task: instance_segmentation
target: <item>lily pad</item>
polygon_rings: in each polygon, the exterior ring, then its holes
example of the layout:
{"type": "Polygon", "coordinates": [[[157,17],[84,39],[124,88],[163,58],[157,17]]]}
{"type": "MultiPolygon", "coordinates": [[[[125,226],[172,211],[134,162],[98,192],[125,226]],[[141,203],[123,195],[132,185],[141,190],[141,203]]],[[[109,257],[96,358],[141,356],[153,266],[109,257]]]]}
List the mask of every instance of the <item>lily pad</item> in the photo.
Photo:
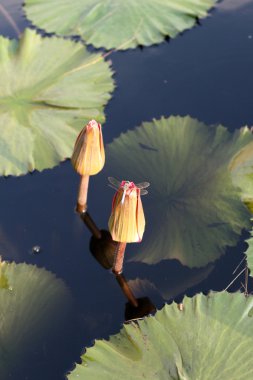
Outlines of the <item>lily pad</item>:
{"type": "Polygon", "coordinates": [[[236,186],[240,187],[242,194],[242,200],[248,203],[253,201],[253,136],[252,132],[246,126],[242,131],[242,137],[244,141],[248,140],[248,143],[241,149],[239,151],[231,161],[229,167],[231,171],[233,182],[236,186]]]}
{"type": "Polygon", "coordinates": [[[28,355],[41,349],[45,343],[47,339],[51,338],[60,328],[59,326],[63,327],[71,305],[71,297],[69,291],[62,281],[58,279],[51,273],[44,269],[40,269],[33,265],[9,263],[0,261],[0,266],[0,378],[7,378],[12,370],[28,355]]]}
{"type": "Polygon", "coordinates": [[[244,130],[237,130],[233,135],[223,126],[208,126],[190,117],[176,117],[172,116],[143,124],[139,127],[122,135],[107,146],[107,174],[122,179],[137,182],[147,181],[151,183],[149,194],[143,199],[143,203],[147,224],[142,244],[138,245],[138,253],[132,255],[128,254],[129,261],[139,261],[149,264],[155,264],[166,259],[178,259],[181,263],[190,267],[201,267],[219,258],[225,251],[227,246],[232,246],[236,244],[240,235],[242,228],[250,228],[250,214],[240,198],[241,190],[233,185],[228,167],[231,160],[248,142],[244,130]]]}
{"type": "Polygon", "coordinates": [[[63,160],[71,156],[76,136],[86,122],[93,118],[100,121],[104,120],[103,108],[111,96],[110,93],[113,89],[112,73],[107,62],[98,54],[92,54],[87,51],[83,44],[55,37],[43,38],[33,30],[27,29],[19,41],[8,39],[0,36],[0,159],[0,175],[17,175],[24,174],[35,169],[40,170],[53,167],[63,160]]]}
{"type": "Polygon", "coordinates": [[[129,0],[120,1],[116,0],[74,0],[70,1],[52,0],[25,0],[25,11],[27,16],[35,25],[48,31],[63,35],[80,35],[87,43],[92,44],[96,47],[104,47],[108,49],[114,48],[121,49],[133,48],[139,45],[147,46],[161,42],[167,36],[174,37],[183,31],[192,27],[196,24],[196,19],[206,17],[208,11],[215,4],[216,0],[129,0]]]}
{"type": "Polygon", "coordinates": [[[253,305],[253,296],[246,298],[240,293],[231,294],[224,292],[219,293],[211,293],[207,296],[201,294],[191,298],[184,297],[182,310],[179,309],[177,304],[167,305],[153,317],[147,317],[143,320],[125,325],[119,334],[110,337],[110,341],[100,340],[96,341],[94,347],[88,349],[82,357],[82,364],[77,364],[72,373],[67,376],[69,380],[77,379],[81,380],[98,379],[102,380],[135,379],[160,380],[164,379],[171,380],[179,379],[192,380],[208,380],[212,379],[227,380],[236,379],[251,380],[253,376],[253,360],[251,347],[253,343],[252,315],[253,305]]]}

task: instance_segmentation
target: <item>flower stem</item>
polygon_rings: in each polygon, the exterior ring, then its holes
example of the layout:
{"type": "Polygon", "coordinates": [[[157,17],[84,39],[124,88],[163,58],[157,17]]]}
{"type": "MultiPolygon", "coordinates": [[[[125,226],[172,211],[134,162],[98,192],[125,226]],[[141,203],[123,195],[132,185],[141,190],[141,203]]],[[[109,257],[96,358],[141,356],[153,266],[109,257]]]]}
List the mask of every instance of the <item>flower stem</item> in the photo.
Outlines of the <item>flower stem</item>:
{"type": "Polygon", "coordinates": [[[80,184],[79,187],[77,203],[76,210],[77,212],[82,213],[86,211],[87,207],[87,198],[89,182],[89,175],[84,175],[86,176],[81,176],[80,184]]]}
{"type": "Polygon", "coordinates": [[[101,232],[87,211],[87,198],[89,183],[89,175],[84,175],[86,176],[81,176],[78,194],[77,200],[76,211],[79,213],[80,217],[83,221],[94,237],[98,239],[101,239],[101,232]]]}
{"type": "Polygon", "coordinates": [[[134,296],[125,278],[122,273],[123,263],[124,259],[124,255],[127,243],[119,242],[118,243],[115,252],[114,261],[112,271],[115,275],[116,279],[125,295],[130,303],[135,307],[138,307],[138,302],[136,298],[134,296]]]}
{"type": "Polygon", "coordinates": [[[120,242],[119,241],[115,251],[115,256],[112,270],[114,274],[118,275],[121,273],[122,273],[124,257],[126,247],[126,243],[120,242]]]}

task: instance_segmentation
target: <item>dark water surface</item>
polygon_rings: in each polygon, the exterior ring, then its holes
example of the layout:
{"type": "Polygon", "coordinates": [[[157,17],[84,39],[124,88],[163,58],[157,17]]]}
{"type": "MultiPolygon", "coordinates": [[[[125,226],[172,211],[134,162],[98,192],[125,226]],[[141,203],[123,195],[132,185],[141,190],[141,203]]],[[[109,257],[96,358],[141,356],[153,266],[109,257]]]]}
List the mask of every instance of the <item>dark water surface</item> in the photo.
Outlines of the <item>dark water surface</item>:
{"type": "MultiPolygon", "coordinates": [[[[253,1],[228,0],[220,3],[207,19],[202,20],[199,25],[175,39],[147,48],[114,53],[108,57],[112,62],[117,87],[110,102],[106,108],[106,122],[104,126],[104,138],[106,143],[110,142],[121,133],[155,117],[188,114],[208,124],[222,123],[231,130],[253,123],[252,89],[253,85],[253,1]]],[[[73,294],[75,304],[71,322],[62,333],[62,338],[53,356],[48,357],[47,353],[38,359],[32,357],[18,376],[11,372],[7,378],[21,380],[25,379],[40,380],[62,380],[66,372],[71,369],[84,347],[91,345],[95,338],[107,338],[110,334],[118,332],[124,320],[125,300],[112,274],[100,267],[89,252],[89,241],[90,235],[74,211],[79,178],[72,169],[70,162],[66,161],[54,169],[15,178],[0,178],[1,213],[0,218],[0,253],[4,259],[35,264],[51,271],[64,281],[73,294]],[[37,254],[32,254],[32,247],[38,245],[42,250],[37,254]]],[[[139,286],[138,294],[149,296],[158,308],[162,307],[164,300],[181,299],[183,294],[193,295],[197,292],[224,289],[235,276],[232,272],[243,257],[247,232],[243,234],[238,246],[228,250],[225,256],[207,268],[191,271],[174,260],[151,266],[143,264],[126,263],[124,273],[129,280],[137,278],[149,280],[139,286]],[[200,280],[209,274],[208,279],[200,280]],[[156,284],[156,289],[149,284],[156,284]]],[[[102,173],[91,179],[89,197],[89,210],[99,227],[106,228],[111,209],[112,191],[107,185],[106,176],[102,173]]],[[[0,4],[13,18],[21,32],[28,24],[23,15],[21,1],[1,0],[0,4]]],[[[16,39],[16,31],[0,10],[0,34],[16,39]]],[[[231,288],[231,292],[239,288],[244,278],[242,274],[231,288]]],[[[249,290],[253,289],[251,281],[249,290]]]]}

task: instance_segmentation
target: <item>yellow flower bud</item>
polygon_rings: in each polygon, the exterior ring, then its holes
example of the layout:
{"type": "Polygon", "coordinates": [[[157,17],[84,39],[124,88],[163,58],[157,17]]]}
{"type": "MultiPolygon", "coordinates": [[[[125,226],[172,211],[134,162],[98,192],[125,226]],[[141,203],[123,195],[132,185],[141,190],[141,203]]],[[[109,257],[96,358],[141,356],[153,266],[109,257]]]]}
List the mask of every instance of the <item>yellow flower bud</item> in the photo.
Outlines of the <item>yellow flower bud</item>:
{"type": "Polygon", "coordinates": [[[101,171],[104,165],[105,161],[105,156],[101,125],[94,120],[91,120],[82,130],[77,138],[71,160],[72,164],[74,168],[79,174],[83,176],[90,175],[94,175],[101,171]]]}
{"type": "Polygon", "coordinates": [[[115,241],[128,243],[133,242],[140,242],[142,239],[145,227],[145,220],[140,194],[140,189],[136,187],[133,182],[126,181],[122,181],[120,187],[116,193],[114,197],[112,207],[112,211],[111,215],[109,219],[109,229],[113,240],[115,241]]]}

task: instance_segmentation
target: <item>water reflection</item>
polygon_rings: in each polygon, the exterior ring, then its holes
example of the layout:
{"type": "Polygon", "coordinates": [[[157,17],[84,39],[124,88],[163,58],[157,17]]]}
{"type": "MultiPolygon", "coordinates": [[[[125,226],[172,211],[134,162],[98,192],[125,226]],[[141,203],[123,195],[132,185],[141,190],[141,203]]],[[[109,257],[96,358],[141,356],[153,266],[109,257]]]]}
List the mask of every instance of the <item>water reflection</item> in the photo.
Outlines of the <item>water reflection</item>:
{"type": "Polygon", "coordinates": [[[252,0],[223,0],[217,5],[218,9],[219,9],[226,12],[229,11],[236,11],[247,6],[248,5],[252,4],[252,0]]]}
{"type": "MultiPolygon", "coordinates": [[[[112,269],[114,265],[118,250],[118,242],[113,241],[109,231],[105,230],[100,230],[86,210],[85,212],[79,212],[80,217],[83,221],[92,234],[90,241],[90,250],[92,254],[104,269],[112,269]]],[[[128,300],[125,311],[125,320],[140,318],[155,312],[156,308],[155,307],[148,297],[140,298],[136,299],[133,293],[130,288],[126,279],[122,272],[117,272],[113,271],[114,276],[122,291],[128,300]]]]}
{"type": "Polygon", "coordinates": [[[130,266],[129,270],[132,278],[135,272],[137,277],[130,280],[129,284],[135,295],[142,296],[145,294],[155,298],[159,295],[165,301],[171,301],[181,295],[187,293],[187,290],[203,282],[210,274],[214,268],[214,264],[210,264],[203,268],[191,269],[177,265],[168,261],[164,261],[161,265],[157,265],[153,267],[144,269],[147,277],[140,278],[137,273],[137,269],[132,265],[129,264],[130,266]],[[174,268],[174,276],[170,277],[169,275],[172,264],[174,268]]]}
{"type": "Polygon", "coordinates": [[[13,38],[17,38],[21,33],[24,28],[28,25],[28,21],[24,18],[22,7],[23,1],[19,0],[1,0],[0,7],[0,16],[1,34],[13,38]]]}
{"type": "Polygon", "coordinates": [[[20,258],[20,254],[17,247],[4,230],[4,229],[1,225],[0,227],[0,257],[5,258],[6,256],[6,252],[8,252],[8,259],[14,261],[12,260],[17,260],[20,258]]]}

